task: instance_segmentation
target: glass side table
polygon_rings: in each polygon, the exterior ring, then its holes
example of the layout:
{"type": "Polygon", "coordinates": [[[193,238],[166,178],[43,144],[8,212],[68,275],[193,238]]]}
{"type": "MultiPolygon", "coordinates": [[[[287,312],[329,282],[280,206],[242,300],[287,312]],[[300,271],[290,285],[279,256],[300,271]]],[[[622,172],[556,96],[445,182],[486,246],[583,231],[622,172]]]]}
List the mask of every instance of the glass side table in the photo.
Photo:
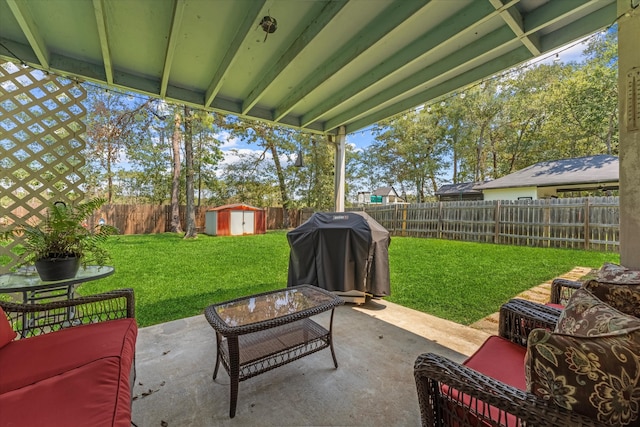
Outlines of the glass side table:
{"type": "Polygon", "coordinates": [[[84,268],[81,267],[75,277],[58,281],[42,281],[37,273],[34,269],[27,269],[17,272],[0,275],[0,293],[22,293],[23,303],[34,303],[39,300],[60,297],[72,298],[77,285],[109,276],[114,273],[114,267],[110,266],[88,266],[84,268]]]}
{"type": "MultiPolygon", "coordinates": [[[[23,303],[35,304],[39,300],[61,299],[62,298],[69,299],[73,298],[76,286],[83,283],[103,278],[114,274],[114,267],[110,266],[89,266],[85,267],[81,267],[75,277],[58,281],[42,281],[34,268],[28,268],[17,272],[0,275],[0,293],[22,293],[23,303]]],[[[23,332],[30,326],[41,322],[45,322],[49,319],[34,316],[33,314],[24,313],[22,318],[23,332]]],[[[74,322],[75,314],[75,310],[70,307],[55,315],[62,316],[68,322],[74,322]]]]}

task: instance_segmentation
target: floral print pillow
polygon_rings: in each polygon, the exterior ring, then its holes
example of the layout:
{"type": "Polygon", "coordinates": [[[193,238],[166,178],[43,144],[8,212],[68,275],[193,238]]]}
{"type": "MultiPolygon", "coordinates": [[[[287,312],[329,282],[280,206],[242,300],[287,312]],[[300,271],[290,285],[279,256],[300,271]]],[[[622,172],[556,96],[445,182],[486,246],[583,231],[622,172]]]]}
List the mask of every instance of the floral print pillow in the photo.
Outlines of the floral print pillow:
{"type": "Polygon", "coordinates": [[[598,272],[596,279],[585,282],[582,287],[592,293],[598,298],[613,307],[624,313],[632,315],[640,318],[640,271],[636,270],[632,270],[615,264],[605,264],[598,272]]]}
{"type": "Polygon", "coordinates": [[[582,289],[576,291],[567,304],[554,332],[536,328],[529,334],[525,368],[527,391],[564,408],[589,417],[605,425],[618,426],[638,425],[640,410],[640,319],[626,315],[605,304],[587,291],[582,289]]]}

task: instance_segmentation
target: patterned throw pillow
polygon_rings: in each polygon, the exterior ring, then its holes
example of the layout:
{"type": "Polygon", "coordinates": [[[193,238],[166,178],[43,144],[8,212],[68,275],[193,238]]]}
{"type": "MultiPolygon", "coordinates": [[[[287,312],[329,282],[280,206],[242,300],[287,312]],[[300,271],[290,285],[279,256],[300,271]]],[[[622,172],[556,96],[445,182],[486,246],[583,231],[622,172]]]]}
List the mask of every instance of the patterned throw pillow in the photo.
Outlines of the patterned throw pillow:
{"type": "Polygon", "coordinates": [[[584,289],[579,289],[573,294],[561,316],[553,333],[539,328],[529,334],[525,368],[527,391],[567,409],[589,417],[605,425],[622,426],[638,425],[640,410],[640,319],[622,313],[602,302],[584,289]]]}
{"type": "Polygon", "coordinates": [[[605,264],[598,272],[597,278],[584,283],[582,287],[590,292],[598,298],[620,311],[640,318],[640,271],[636,270],[632,270],[615,264],[605,264]]]}
{"type": "Polygon", "coordinates": [[[17,334],[12,328],[10,324],[2,307],[0,307],[0,348],[4,347],[4,346],[10,342],[15,338],[17,334]]]}

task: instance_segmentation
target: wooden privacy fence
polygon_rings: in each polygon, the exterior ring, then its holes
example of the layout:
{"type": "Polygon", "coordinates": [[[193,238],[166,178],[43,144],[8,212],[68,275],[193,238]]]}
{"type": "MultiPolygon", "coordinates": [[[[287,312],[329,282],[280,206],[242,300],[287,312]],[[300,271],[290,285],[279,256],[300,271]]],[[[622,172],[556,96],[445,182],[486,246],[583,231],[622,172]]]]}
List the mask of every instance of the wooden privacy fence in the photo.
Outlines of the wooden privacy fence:
{"type": "MultiPolygon", "coordinates": [[[[170,231],[171,221],[171,206],[167,205],[104,205],[92,220],[97,223],[102,218],[105,222],[118,228],[121,234],[148,234],[161,233],[170,231]]],[[[283,208],[267,208],[267,229],[283,229],[283,208]]],[[[195,208],[196,226],[198,232],[203,232],[205,225],[205,214],[207,210],[213,208],[212,206],[201,206],[195,208]]],[[[289,210],[290,227],[296,227],[300,220],[300,212],[296,210],[289,210]]],[[[180,206],[181,227],[185,228],[185,206],[180,206]]]]}
{"type": "Polygon", "coordinates": [[[577,198],[516,201],[475,201],[441,202],[399,205],[372,206],[356,209],[363,210],[396,236],[429,237],[443,239],[541,247],[570,248],[617,252],[619,248],[619,197],[592,197],[590,198],[577,198]]]}

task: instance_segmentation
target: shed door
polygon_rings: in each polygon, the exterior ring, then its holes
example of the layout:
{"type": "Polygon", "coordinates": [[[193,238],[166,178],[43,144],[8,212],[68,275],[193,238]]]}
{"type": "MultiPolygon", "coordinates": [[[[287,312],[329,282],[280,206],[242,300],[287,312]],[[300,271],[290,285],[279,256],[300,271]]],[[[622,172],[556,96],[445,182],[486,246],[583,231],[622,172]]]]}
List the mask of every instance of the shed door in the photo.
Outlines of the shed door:
{"type": "Polygon", "coordinates": [[[254,223],[255,225],[254,216],[254,212],[252,211],[244,211],[244,215],[243,234],[254,234],[254,223]]]}
{"type": "Polygon", "coordinates": [[[230,235],[243,235],[243,222],[244,218],[243,211],[230,211],[230,235]]]}
{"type": "Polygon", "coordinates": [[[231,224],[230,231],[231,235],[235,235],[254,234],[254,211],[231,211],[231,224]]]}

